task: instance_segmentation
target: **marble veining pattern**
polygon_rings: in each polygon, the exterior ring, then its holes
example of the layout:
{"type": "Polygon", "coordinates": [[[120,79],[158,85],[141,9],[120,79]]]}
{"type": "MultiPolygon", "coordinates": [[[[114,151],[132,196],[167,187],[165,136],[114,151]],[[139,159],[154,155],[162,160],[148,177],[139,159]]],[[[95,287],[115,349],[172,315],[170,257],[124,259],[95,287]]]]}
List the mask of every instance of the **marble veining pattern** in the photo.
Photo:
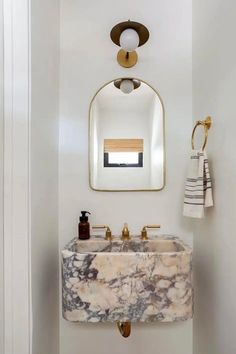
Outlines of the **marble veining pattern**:
{"type": "Polygon", "coordinates": [[[70,242],[62,252],[62,270],[63,314],[64,318],[70,321],[92,322],[117,321],[134,321],[148,322],[157,321],[168,322],[188,319],[192,317],[193,311],[192,264],[192,250],[175,237],[162,236],[161,240],[165,239],[171,241],[163,248],[162,243],[157,243],[157,236],[149,241],[122,241],[118,239],[112,242],[96,239],[86,242],[75,239],[70,242]]]}

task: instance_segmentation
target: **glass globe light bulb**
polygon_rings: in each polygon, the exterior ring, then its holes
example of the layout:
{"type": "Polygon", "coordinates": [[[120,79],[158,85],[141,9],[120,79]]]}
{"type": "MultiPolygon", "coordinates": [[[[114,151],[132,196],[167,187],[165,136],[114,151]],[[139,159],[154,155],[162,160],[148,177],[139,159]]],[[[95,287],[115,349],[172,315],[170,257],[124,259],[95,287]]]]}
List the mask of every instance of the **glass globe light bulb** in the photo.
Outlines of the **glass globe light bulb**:
{"type": "Polygon", "coordinates": [[[122,80],[120,85],[120,89],[123,93],[128,94],[132,92],[134,88],[134,84],[132,80],[126,79],[124,80],[122,80]]]}
{"type": "Polygon", "coordinates": [[[124,51],[128,52],[132,52],[133,51],[138,47],[139,43],[139,36],[137,32],[134,29],[128,28],[121,33],[120,38],[120,45],[124,51]]]}

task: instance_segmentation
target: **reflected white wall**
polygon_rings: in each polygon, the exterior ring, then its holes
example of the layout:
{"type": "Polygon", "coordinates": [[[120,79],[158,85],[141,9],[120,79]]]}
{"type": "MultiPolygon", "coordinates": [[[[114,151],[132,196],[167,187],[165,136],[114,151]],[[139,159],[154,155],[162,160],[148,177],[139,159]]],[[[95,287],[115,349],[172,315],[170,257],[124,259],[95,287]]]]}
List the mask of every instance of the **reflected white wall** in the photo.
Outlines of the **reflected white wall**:
{"type": "Polygon", "coordinates": [[[150,169],[150,187],[155,188],[157,182],[155,181],[160,181],[160,185],[163,186],[164,184],[164,180],[165,168],[164,164],[165,150],[163,134],[164,130],[164,118],[163,105],[158,101],[161,101],[154,96],[153,101],[151,106],[153,111],[152,114],[151,134],[150,163],[151,168],[150,169]],[[159,117],[159,119],[154,119],[154,117],[159,117]]]}

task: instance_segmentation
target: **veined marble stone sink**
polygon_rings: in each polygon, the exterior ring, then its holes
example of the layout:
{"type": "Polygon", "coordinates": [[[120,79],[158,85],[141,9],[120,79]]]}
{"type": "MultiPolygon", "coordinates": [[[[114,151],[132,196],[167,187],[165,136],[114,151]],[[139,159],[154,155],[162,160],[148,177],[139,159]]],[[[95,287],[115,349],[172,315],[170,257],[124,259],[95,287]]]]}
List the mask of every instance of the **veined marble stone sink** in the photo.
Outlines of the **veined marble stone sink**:
{"type": "Polygon", "coordinates": [[[193,311],[192,264],[192,250],[178,238],[171,236],[158,236],[145,241],[135,238],[129,241],[123,241],[118,238],[108,241],[101,238],[92,238],[85,241],[74,239],[68,244],[62,252],[63,317],[69,321],[92,322],[118,321],[143,322],[149,322],[156,321],[169,322],[188,319],[192,317],[193,311]]]}

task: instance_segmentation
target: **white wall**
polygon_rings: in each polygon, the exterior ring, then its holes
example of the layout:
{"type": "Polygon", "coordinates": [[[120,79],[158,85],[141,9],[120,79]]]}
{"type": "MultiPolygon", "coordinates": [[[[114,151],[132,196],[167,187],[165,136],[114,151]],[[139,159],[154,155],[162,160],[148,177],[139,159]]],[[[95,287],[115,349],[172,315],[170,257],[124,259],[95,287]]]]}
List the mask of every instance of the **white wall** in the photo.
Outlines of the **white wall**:
{"type": "Polygon", "coordinates": [[[3,339],[3,332],[4,334],[3,328],[4,318],[3,316],[4,312],[3,305],[4,299],[3,297],[4,293],[3,286],[4,282],[3,273],[4,272],[3,267],[4,263],[3,258],[4,243],[3,242],[3,174],[3,168],[4,164],[3,157],[3,135],[3,103],[4,99],[3,94],[3,11],[3,7],[2,0],[0,0],[0,353],[3,353],[3,344],[4,346],[3,339]]]}
{"type": "Polygon", "coordinates": [[[214,122],[209,134],[208,153],[213,175],[214,187],[215,207],[207,213],[205,221],[195,222],[194,241],[195,297],[194,340],[194,354],[236,354],[235,332],[236,324],[236,305],[235,301],[236,281],[235,273],[236,265],[236,239],[235,235],[236,225],[235,210],[236,190],[235,186],[236,176],[236,144],[235,133],[236,129],[235,100],[236,66],[236,51],[235,42],[236,24],[235,20],[236,4],[234,0],[223,1],[219,0],[193,0],[193,92],[194,114],[195,120],[212,114],[214,122]]]}
{"type": "Polygon", "coordinates": [[[58,138],[59,134],[58,121],[59,54],[59,0],[31,0],[31,238],[32,296],[33,324],[33,354],[57,354],[59,350],[59,324],[58,309],[59,303],[58,268],[58,138]]]}
{"type": "MultiPolygon", "coordinates": [[[[77,226],[80,210],[88,210],[92,212],[91,223],[107,223],[115,234],[120,233],[124,222],[128,222],[132,233],[139,232],[142,226],[149,223],[161,223],[163,233],[174,233],[191,242],[191,229],[188,223],[182,216],[182,208],[184,181],[186,174],[186,159],[189,149],[189,134],[191,130],[192,105],[191,100],[192,89],[191,76],[191,1],[187,0],[176,1],[170,0],[140,0],[132,1],[122,0],[118,2],[107,0],[90,3],[79,0],[61,0],[60,115],[60,148],[59,181],[60,198],[59,203],[59,225],[60,249],[77,234],[77,226]],[[96,192],[89,189],[88,166],[88,113],[90,101],[98,89],[105,83],[115,78],[124,77],[128,75],[141,78],[159,91],[164,103],[166,114],[166,134],[167,176],[165,189],[160,192],[124,192],[116,193],[96,192]],[[117,47],[110,41],[110,30],[116,23],[130,18],[144,23],[150,29],[150,38],[146,45],[138,49],[139,57],[138,65],[130,69],[121,68],[116,61],[117,47]]],[[[184,354],[192,354],[192,321],[172,324],[133,325],[133,331],[130,339],[124,340],[117,331],[115,324],[81,324],[69,323],[61,318],[60,327],[60,354],[91,353],[95,351],[99,354],[114,353],[184,354]]]]}

